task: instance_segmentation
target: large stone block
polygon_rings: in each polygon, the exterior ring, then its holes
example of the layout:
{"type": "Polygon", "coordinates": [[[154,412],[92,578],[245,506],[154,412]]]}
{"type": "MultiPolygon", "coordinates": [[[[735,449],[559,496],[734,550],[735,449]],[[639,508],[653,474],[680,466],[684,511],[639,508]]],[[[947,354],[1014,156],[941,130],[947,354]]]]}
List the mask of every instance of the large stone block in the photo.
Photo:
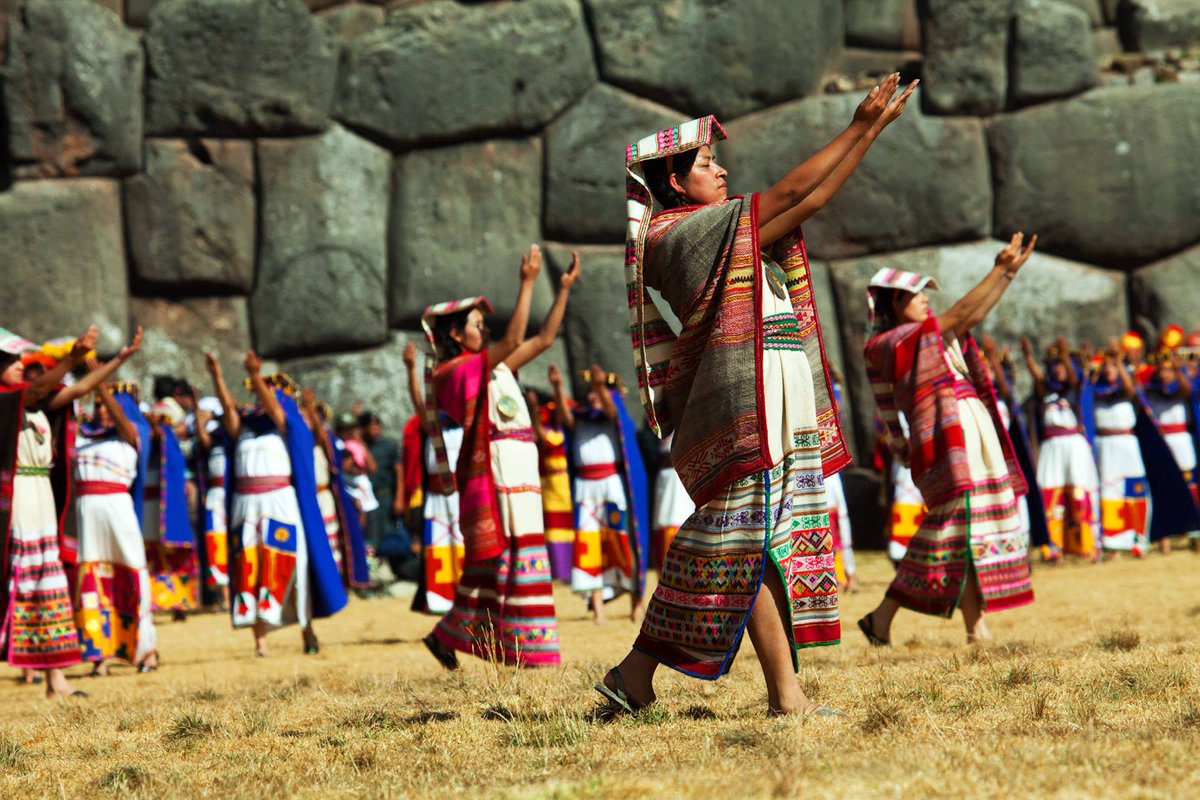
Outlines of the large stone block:
{"type": "Polygon", "coordinates": [[[124,175],[138,170],[141,164],[143,57],[137,36],[125,28],[117,14],[89,0],[28,0],[20,14],[13,16],[9,30],[7,72],[4,93],[10,151],[17,177],[28,178],[91,175],[124,175]]]}
{"type": "Polygon", "coordinates": [[[920,22],[917,7],[917,0],[844,0],[845,34],[847,43],[865,47],[899,50],[916,50],[920,48],[921,39],[920,22]]]}
{"type": "Polygon", "coordinates": [[[112,353],[125,342],[128,331],[128,286],[123,247],[119,182],[99,178],[20,183],[0,195],[0,252],[4,252],[6,291],[0,295],[0,324],[36,342],[79,333],[92,322],[100,327],[99,350],[112,353]]]}
{"type": "Polygon", "coordinates": [[[1200,46],[1200,3],[1195,0],[1128,0],[1118,5],[1119,24],[1126,42],[1134,49],[1142,51],[1160,51],[1170,48],[1192,48],[1200,46]]]}
{"type": "Polygon", "coordinates": [[[195,297],[175,301],[159,298],[135,298],[130,299],[132,324],[144,326],[142,353],[122,367],[119,378],[137,380],[143,388],[143,396],[148,398],[155,376],[164,375],[186,379],[203,395],[214,394],[206,366],[205,353],[214,353],[222,365],[231,389],[241,398],[249,395],[241,391],[242,365],[245,352],[252,346],[247,300],[241,297],[195,297]]]}
{"type": "Polygon", "coordinates": [[[567,241],[623,241],[626,228],[624,153],[627,144],[686,119],[686,115],[599,83],[577,103],[547,128],[545,139],[547,173],[545,223],[548,235],[567,241]]]}
{"type": "Polygon", "coordinates": [[[595,69],[583,14],[576,0],[537,0],[472,7],[444,0],[393,9],[384,27],[357,38],[346,51],[338,88],[337,117],[353,127],[364,129],[401,148],[496,133],[531,132],[543,126],[595,82],[595,69]]]}
{"type": "Polygon", "coordinates": [[[1087,16],[1091,27],[1096,28],[1103,27],[1106,23],[1102,0],[1058,0],[1084,12],[1087,16]]]}
{"type": "Polygon", "coordinates": [[[322,131],[327,127],[338,67],[338,45],[331,31],[312,16],[300,0],[162,0],[151,12],[145,38],[148,61],[146,127],[152,135],[268,136],[322,131]]]}
{"type": "Polygon", "coordinates": [[[1007,57],[1013,0],[922,0],[924,6],[922,31],[924,106],[931,113],[989,115],[1004,109],[1007,95],[1007,57]]]}
{"type": "Polygon", "coordinates": [[[835,64],[842,45],[843,13],[841,0],[806,0],[802,2],[779,2],[775,0],[739,0],[736,4],[711,0],[655,0],[633,3],[622,0],[586,0],[600,54],[601,72],[605,80],[694,115],[712,113],[727,118],[816,92],[829,68],[835,64]]]}
{"type": "Polygon", "coordinates": [[[1159,329],[1173,323],[1181,325],[1187,330],[1200,330],[1200,247],[1195,247],[1134,272],[1131,277],[1131,311],[1134,319],[1146,319],[1159,329]]]}
{"type": "MultiPolygon", "coordinates": [[[[974,119],[948,119],[922,114],[915,97],[901,118],[884,131],[842,190],[804,226],[811,255],[820,258],[832,258],[973,239],[987,235],[991,226],[991,188],[983,125],[974,119]]],[[[860,96],[856,94],[811,98],[742,118],[728,126],[729,140],[718,146],[718,157],[728,165],[730,186],[736,192],[764,191],[805,158],[820,149],[849,123],[860,96]]]]}
{"type": "Polygon", "coordinates": [[[142,284],[177,293],[181,285],[249,292],[253,288],[256,232],[256,212],[253,144],[245,141],[204,139],[187,142],[179,140],[148,140],[145,147],[146,161],[144,172],[125,180],[126,228],[134,274],[142,284]]]}
{"type": "Polygon", "coordinates": [[[1017,104],[1028,104],[1079,93],[1097,84],[1099,77],[1095,47],[1090,19],[1083,10],[1058,0],[1017,0],[1010,77],[1010,95],[1017,104]]]}
{"type": "Polygon", "coordinates": [[[552,244],[546,248],[555,278],[569,268],[572,248],[580,252],[581,274],[578,284],[573,288],[565,319],[565,341],[573,371],[569,377],[571,390],[577,398],[586,395],[586,388],[577,373],[596,362],[606,370],[620,375],[627,385],[626,406],[640,426],[644,418],[638,391],[629,332],[629,320],[624,270],[624,246],[571,246],[552,244]]]}
{"type": "Polygon", "coordinates": [[[1112,266],[1134,266],[1159,258],[1200,241],[1200,140],[1200,84],[1097,89],[1072,100],[1022,111],[995,119],[988,128],[995,186],[995,234],[1004,238],[1019,230],[1039,232],[1041,249],[1083,261],[1112,266]]]}
{"type": "Polygon", "coordinates": [[[125,21],[127,25],[137,28],[144,28],[148,23],[150,14],[154,7],[159,4],[163,0],[125,0],[125,21]]]}
{"type": "Polygon", "coordinates": [[[379,344],[387,340],[387,223],[391,154],[336,125],[322,136],[279,140],[259,140],[257,147],[261,189],[261,242],[258,276],[251,304],[257,346],[267,355],[292,355],[379,344]]]}
{"type": "MultiPolygon", "coordinates": [[[[285,360],[279,366],[302,385],[313,387],[319,399],[329,403],[336,414],[349,411],[360,401],[365,409],[378,414],[386,434],[399,440],[405,423],[415,410],[410,398],[403,353],[408,341],[416,341],[422,350],[423,335],[416,333],[392,332],[385,345],[359,351],[285,360]]],[[[423,358],[418,360],[418,368],[423,376],[423,358]]]]}
{"type": "MultiPolygon", "coordinates": [[[[1000,302],[975,333],[993,335],[1000,344],[1017,345],[1022,334],[1031,336],[1036,344],[1048,345],[1051,337],[1061,333],[1074,343],[1087,338],[1094,343],[1106,342],[1115,332],[1127,329],[1128,319],[1124,275],[1076,263],[1038,252],[1031,257],[1000,302]]],[[[883,266],[933,275],[943,288],[930,294],[935,313],[947,309],[988,274],[1003,243],[993,240],[946,247],[929,248],[833,262],[832,273],[843,343],[848,358],[846,375],[859,454],[868,453],[873,439],[874,402],[861,357],[867,322],[866,288],[871,276],[883,266]]]]}
{"type": "MultiPolygon", "coordinates": [[[[397,160],[389,232],[391,248],[391,321],[394,326],[416,325],[426,305],[486,292],[500,321],[510,317],[519,287],[518,269],[521,256],[541,237],[539,223],[542,205],[542,149],[537,139],[506,140],[414,151],[397,160]]],[[[549,280],[538,281],[531,320],[539,322],[553,298],[549,280]]],[[[502,323],[492,320],[494,330],[502,323]]]]}

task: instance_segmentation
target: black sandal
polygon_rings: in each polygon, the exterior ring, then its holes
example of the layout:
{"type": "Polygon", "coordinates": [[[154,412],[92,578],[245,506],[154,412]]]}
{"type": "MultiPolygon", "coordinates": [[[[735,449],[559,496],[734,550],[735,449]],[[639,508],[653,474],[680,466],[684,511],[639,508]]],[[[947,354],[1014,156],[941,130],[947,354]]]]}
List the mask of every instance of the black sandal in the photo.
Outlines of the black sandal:
{"type": "Polygon", "coordinates": [[[871,646],[876,647],[886,647],[891,645],[890,640],[881,638],[875,634],[873,624],[872,613],[868,614],[857,622],[858,627],[867,639],[871,646]]]}
{"type": "Polygon", "coordinates": [[[616,689],[611,689],[605,685],[603,681],[594,684],[594,689],[609,701],[609,710],[613,712],[633,714],[645,708],[654,702],[653,700],[648,703],[635,703],[630,697],[619,669],[614,666],[605,676],[612,676],[616,689]]]}
{"type": "Polygon", "coordinates": [[[452,649],[446,647],[439,641],[435,637],[432,632],[422,639],[423,643],[434,657],[445,669],[453,671],[458,669],[459,666],[456,654],[452,649]]]}

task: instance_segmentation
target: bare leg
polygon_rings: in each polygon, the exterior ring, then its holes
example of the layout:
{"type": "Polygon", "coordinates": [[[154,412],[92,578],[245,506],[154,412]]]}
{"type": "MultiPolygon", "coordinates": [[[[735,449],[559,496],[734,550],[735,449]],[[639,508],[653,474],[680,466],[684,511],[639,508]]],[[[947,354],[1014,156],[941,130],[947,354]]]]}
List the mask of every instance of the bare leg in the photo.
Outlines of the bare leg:
{"type": "Polygon", "coordinates": [[[885,596],[879,605],[869,614],[873,634],[884,641],[890,641],[890,631],[894,618],[900,607],[896,601],[885,596]]]}
{"type": "Polygon", "coordinates": [[[259,620],[254,623],[253,628],[253,632],[255,643],[255,654],[260,657],[265,657],[268,651],[266,638],[267,630],[267,624],[263,621],[259,620]]]}
{"type": "Polygon", "coordinates": [[[962,611],[967,634],[967,643],[988,642],[992,638],[983,619],[983,601],[973,564],[968,562],[966,580],[959,606],[962,611]]]}
{"type": "Polygon", "coordinates": [[[1161,553],[1165,555],[1170,553],[1171,549],[1171,544],[1168,538],[1165,537],[1159,540],[1159,548],[1161,553]]]}
{"type": "Polygon", "coordinates": [[[790,614],[781,578],[773,565],[768,563],[765,569],[765,577],[748,621],[747,630],[760,662],[767,688],[769,712],[785,714],[810,712],[821,704],[808,700],[794,674],[790,639],[787,627],[790,614]]]}
{"type": "Polygon", "coordinates": [[[302,629],[303,644],[304,650],[306,654],[316,654],[319,650],[319,643],[315,631],[311,622],[302,629]]]}
{"type": "Polygon", "coordinates": [[[601,624],[605,621],[604,616],[604,607],[603,590],[597,589],[592,592],[592,608],[594,616],[594,620],[596,624],[601,624]]]}
{"type": "MultiPolygon", "coordinates": [[[[653,687],[653,678],[660,662],[641,652],[632,649],[616,668],[624,681],[630,701],[636,706],[644,706],[654,702],[656,697],[653,687]]],[[[603,680],[605,685],[614,691],[618,688],[610,675],[606,674],[603,680]]]]}
{"type": "Polygon", "coordinates": [[[64,670],[60,668],[46,670],[46,684],[47,682],[46,694],[47,698],[62,697],[70,697],[75,691],[73,687],[67,680],[64,670]]]}
{"type": "Polygon", "coordinates": [[[631,593],[631,604],[630,619],[634,622],[640,622],[644,614],[644,600],[641,593],[631,593]]]}

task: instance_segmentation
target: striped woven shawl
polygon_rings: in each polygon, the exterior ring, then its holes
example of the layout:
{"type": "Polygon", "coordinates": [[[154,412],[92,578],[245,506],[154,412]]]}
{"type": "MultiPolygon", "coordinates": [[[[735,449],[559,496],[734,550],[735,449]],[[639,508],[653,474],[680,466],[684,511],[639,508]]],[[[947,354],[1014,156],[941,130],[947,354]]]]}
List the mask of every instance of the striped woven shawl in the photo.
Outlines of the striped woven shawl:
{"type": "MultiPolygon", "coordinates": [[[[946,359],[945,346],[937,317],[931,315],[925,322],[904,324],[873,336],[865,346],[866,367],[880,416],[888,429],[894,454],[911,467],[914,482],[920,490],[927,506],[934,507],[973,488],[962,426],[960,422],[954,375],[946,359]],[[909,437],[905,435],[898,416],[902,410],[909,424],[909,437]]],[[[1014,491],[1019,497],[1027,493],[1027,484],[1015,457],[1011,441],[999,415],[993,387],[973,338],[968,335],[964,341],[963,354],[969,369],[969,376],[978,396],[986,405],[1001,443],[1014,491]]]]}
{"type": "MultiPolygon", "coordinates": [[[[651,219],[646,240],[645,284],[660,291],[683,325],[678,338],[657,315],[645,315],[646,322],[631,328],[635,352],[644,340],[650,359],[647,372],[655,400],[647,415],[656,418],[660,436],[675,432],[671,456],[684,486],[698,505],[702,505],[730,483],[770,466],[762,382],[762,303],[763,257],[758,244],[758,195],[730,198],[723,204],[683,207],[660,212],[651,219]]],[[[831,385],[800,230],[771,249],[787,277],[787,284],[800,326],[805,351],[813,361],[813,373],[825,474],[833,474],[850,462],[832,399],[831,385]]],[[[630,300],[650,303],[647,296],[630,300]]]]}

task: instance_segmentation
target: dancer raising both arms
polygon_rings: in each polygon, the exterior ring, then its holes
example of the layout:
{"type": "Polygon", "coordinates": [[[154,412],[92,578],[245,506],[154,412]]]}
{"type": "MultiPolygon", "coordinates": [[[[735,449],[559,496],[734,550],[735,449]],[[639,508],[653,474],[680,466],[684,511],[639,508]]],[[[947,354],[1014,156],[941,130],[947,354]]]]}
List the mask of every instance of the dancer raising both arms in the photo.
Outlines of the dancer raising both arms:
{"type": "Polygon", "coordinates": [[[16,466],[0,484],[0,533],[4,538],[5,557],[0,566],[3,592],[0,596],[0,649],[10,666],[45,671],[47,697],[84,696],[68,683],[63,669],[81,662],[80,646],[64,564],[76,564],[76,542],[65,535],[61,525],[68,505],[74,433],[70,412],[73,401],[90,393],[140,348],[142,332],[139,327],[131,345],[69,387],[60,386],[62,380],[95,347],[99,330],[93,325],[74,342],[67,356],[32,382],[25,382],[20,353],[38,349],[31,342],[0,328],[0,464],[16,466]]]}
{"type": "Polygon", "coordinates": [[[940,317],[932,314],[924,288],[939,288],[930,276],[884,268],[875,274],[867,288],[873,332],[865,347],[866,364],[879,412],[888,427],[895,457],[908,462],[928,509],[881,604],[857,623],[872,645],[889,645],[892,620],[900,607],[949,618],[961,606],[969,642],[990,639],[981,614],[1030,603],[1033,599],[1025,538],[1015,499],[1026,491],[1026,484],[998,414],[993,387],[970,331],[987,316],[1034,250],[1036,236],[1022,249],[1023,235],[1018,233],[997,256],[991,273],[940,317]],[[912,429],[906,437],[899,423],[902,412],[912,429]]]}
{"type": "Polygon", "coordinates": [[[562,321],[571,288],[579,276],[578,253],[562,277],[557,295],[536,337],[525,338],[533,290],[541,268],[542,254],[535,244],[521,261],[519,294],[504,337],[490,345],[483,312],[492,310],[486,298],[474,297],[430,306],[421,319],[437,364],[426,380],[427,427],[436,453],[436,489],[442,492],[458,491],[466,564],[451,608],[423,642],[442,665],[451,670],[458,667],[456,650],[518,666],[558,665],[560,657],[549,562],[544,537],[537,450],[529,410],[514,373],[552,345],[562,321]],[[442,439],[440,413],[463,426],[462,454],[455,465],[448,463],[442,439]]]}
{"type": "Polygon", "coordinates": [[[914,87],[891,101],[900,77],[891,75],[868,94],[844,132],[764,193],[728,197],[725,170],[717,162],[711,146],[726,135],[713,116],[703,117],[642,139],[627,149],[628,240],[626,272],[636,370],[649,426],[660,438],[673,432],[672,461],[698,508],[673,539],[632,651],[596,685],[614,712],[632,712],[654,701],[653,678],[659,663],[709,681],[727,673],[747,629],[764,672],[769,713],[838,713],[806,698],[795,676],[799,648],[837,643],[840,637],[833,546],[823,480],[849,462],[834,404],[800,226],[843,185],[882,129],[900,114],[914,87]],[[656,288],[684,326],[676,337],[644,288],[656,288]],[[665,210],[651,216],[652,196],[665,210]]]}

